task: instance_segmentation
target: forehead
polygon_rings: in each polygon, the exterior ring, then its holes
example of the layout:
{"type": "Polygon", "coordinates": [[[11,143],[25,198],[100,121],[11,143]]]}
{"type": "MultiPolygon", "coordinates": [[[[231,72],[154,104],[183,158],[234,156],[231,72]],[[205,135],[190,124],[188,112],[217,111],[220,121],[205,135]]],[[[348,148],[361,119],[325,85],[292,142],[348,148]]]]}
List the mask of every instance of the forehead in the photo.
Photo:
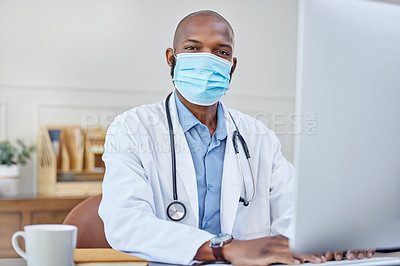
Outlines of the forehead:
{"type": "Polygon", "coordinates": [[[199,41],[206,40],[218,40],[227,44],[233,45],[234,38],[233,33],[231,29],[227,23],[223,20],[217,17],[209,15],[207,16],[202,15],[189,18],[180,25],[176,31],[174,41],[174,45],[178,45],[187,39],[199,39],[199,41]]]}

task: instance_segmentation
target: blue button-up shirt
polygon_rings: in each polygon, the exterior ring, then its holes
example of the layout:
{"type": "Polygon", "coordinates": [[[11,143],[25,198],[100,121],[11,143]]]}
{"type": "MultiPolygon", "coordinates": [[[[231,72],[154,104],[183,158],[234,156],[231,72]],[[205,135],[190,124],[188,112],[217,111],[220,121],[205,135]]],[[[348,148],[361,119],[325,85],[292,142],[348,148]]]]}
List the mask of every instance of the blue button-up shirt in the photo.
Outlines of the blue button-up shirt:
{"type": "Polygon", "coordinates": [[[211,138],[208,127],[201,123],[179,99],[175,92],[175,98],[179,120],[183,130],[190,149],[195,169],[198,193],[199,211],[199,228],[207,231],[213,234],[221,234],[220,211],[221,183],[222,178],[225,149],[227,133],[226,131],[222,106],[218,103],[217,114],[217,128],[211,138]]]}

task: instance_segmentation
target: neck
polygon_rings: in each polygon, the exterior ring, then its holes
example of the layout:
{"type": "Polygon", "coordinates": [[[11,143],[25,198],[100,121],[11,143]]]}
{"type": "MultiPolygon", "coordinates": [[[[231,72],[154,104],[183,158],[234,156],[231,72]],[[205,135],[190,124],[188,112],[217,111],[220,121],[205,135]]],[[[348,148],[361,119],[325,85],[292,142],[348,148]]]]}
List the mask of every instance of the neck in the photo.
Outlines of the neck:
{"type": "Polygon", "coordinates": [[[193,104],[188,101],[176,90],[177,95],[179,99],[191,112],[200,122],[208,127],[210,134],[210,136],[212,136],[216,129],[217,125],[217,111],[218,103],[216,103],[210,106],[202,106],[193,104]]]}

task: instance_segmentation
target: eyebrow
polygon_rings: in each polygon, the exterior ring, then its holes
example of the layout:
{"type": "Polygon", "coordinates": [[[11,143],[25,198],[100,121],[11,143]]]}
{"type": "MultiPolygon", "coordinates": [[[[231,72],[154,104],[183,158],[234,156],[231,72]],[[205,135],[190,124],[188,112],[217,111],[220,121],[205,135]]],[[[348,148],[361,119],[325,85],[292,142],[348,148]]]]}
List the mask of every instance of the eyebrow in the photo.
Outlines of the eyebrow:
{"type": "Polygon", "coordinates": [[[231,45],[225,44],[219,44],[216,46],[230,48],[232,50],[233,50],[231,45]]]}
{"type": "MultiPolygon", "coordinates": [[[[230,49],[233,50],[231,45],[225,44],[217,44],[218,47],[225,47],[230,49]]],[[[183,42],[191,42],[198,43],[200,44],[201,42],[197,40],[191,39],[187,39],[183,42]]]]}
{"type": "Polygon", "coordinates": [[[192,39],[187,39],[183,42],[189,42],[200,43],[202,42],[192,39]]]}

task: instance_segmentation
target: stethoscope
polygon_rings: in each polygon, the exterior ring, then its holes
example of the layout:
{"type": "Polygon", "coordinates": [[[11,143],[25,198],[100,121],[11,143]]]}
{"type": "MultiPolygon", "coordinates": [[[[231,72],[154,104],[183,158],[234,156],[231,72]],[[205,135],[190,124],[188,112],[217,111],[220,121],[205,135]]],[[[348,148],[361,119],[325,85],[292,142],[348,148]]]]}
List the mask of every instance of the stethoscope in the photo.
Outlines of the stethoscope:
{"type": "MultiPolygon", "coordinates": [[[[240,133],[236,124],[231,114],[229,114],[234,124],[236,129],[233,133],[232,139],[233,141],[233,145],[241,174],[243,187],[244,191],[244,197],[239,197],[239,202],[243,202],[244,206],[248,206],[250,202],[254,200],[256,193],[256,185],[254,173],[251,160],[249,151],[246,143],[244,139],[240,133]],[[245,181],[241,164],[239,156],[239,147],[237,142],[237,138],[240,141],[246,156],[250,169],[252,177],[253,187],[253,191],[252,196],[249,200],[247,197],[247,191],[245,181]]],[[[167,215],[171,220],[175,221],[179,221],[185,218],[187,212],[186,208],[184,204],[178,200],[177,188],[176,177],[176,160],[175,153],[174,136],[173,129],[169,107],[169,102],[172,92],[166,97],[166,114],[168,123],[171,149],[172,169],[173,198],[173,200],[167,207],[167,215]]]]}

